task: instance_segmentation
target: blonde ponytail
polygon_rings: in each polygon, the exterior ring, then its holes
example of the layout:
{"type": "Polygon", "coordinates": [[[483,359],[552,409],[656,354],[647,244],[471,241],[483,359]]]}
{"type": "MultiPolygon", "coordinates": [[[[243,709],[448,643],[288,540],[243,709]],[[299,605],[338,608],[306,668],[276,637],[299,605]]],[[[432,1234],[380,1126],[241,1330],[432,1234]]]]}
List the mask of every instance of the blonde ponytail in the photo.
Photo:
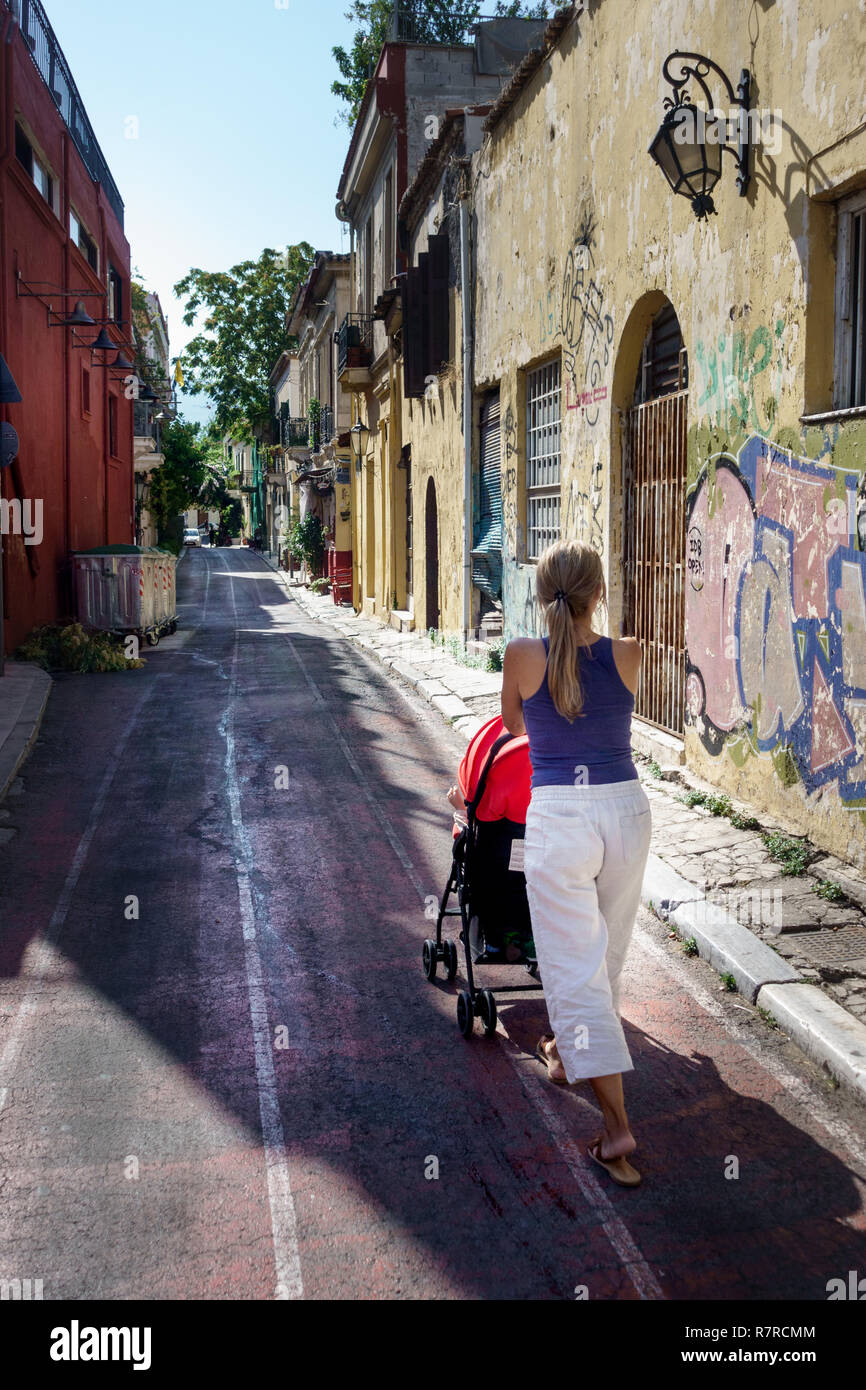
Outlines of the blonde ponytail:
{"type": "Polygon", "coordinates": [[[571,722],[582,714],[583,696],[579,673],[578,651],[579,645],[573,622],[585,616],[600,587],[603,602],[607,600],[601,558],[591,547],[578,542],[561,540],[548,547],[539,559],[536,574],[536,595],[550,635],[547,675],[550,694],[558,713],[571,722]]]}

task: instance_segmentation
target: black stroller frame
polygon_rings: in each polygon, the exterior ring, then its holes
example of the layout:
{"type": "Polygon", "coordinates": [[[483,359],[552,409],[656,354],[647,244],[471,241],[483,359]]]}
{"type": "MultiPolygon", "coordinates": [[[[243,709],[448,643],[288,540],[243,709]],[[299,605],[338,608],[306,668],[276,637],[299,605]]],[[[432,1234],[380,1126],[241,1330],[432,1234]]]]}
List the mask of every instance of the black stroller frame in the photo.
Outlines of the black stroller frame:
{"type": "MultiPolygon", "coordinates": [[[[464,945],[468,988],[461,991],[457,999],[457,1022],[464,1039],[473,1036],[475,1016],[482,1020],[485,1036],[494,1036],[497,1022],[496,995],[542,990],[541,982],[498,986],[494,989],[476,987],[470,938],[470,899],[472,879],[473,857],[477,852],[478,820],[476,813],[484,794],[489,773],[497,754],[515,735],[504,733],[493,744],[480,774],[473,799],[467,803],[467,825],[454,840],[450,875],[439,905],[435,939],[429,938],[423,942],[422,960],[425,976],[431,982],[435,979],[438,961],[444,962],[447,980],[454,980],[458,966],[458,954],[455,940],[442,938],[442,922],[447,917],[460,917],[462,925],[461,937],[464,945]],[[458,907],[449,907],[449,900],[456,894],[458,907]]],[[[537,963],[524,961],[520,962],[477,961],[475,965],[488,964],[520,966],[536,980],[538,973],[537,963]]]]}

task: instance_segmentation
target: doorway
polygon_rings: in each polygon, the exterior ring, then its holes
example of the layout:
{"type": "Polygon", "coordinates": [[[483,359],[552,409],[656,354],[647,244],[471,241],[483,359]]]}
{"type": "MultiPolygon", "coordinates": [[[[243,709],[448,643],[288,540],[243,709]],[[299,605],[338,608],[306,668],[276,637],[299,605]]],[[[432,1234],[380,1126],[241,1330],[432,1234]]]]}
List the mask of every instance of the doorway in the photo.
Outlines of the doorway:
{"type": "Polygon", "coordinates": [[[634,715],[680,738],[683,733],[685,674],[684,578],[686,549],[685,518],[687,454],[686,430],[688,393],[687,358],[677,317],[668,303],[653,317],[642,348],[632,405],[626,412],[623,435],[624,562],[623,632],[640,640],[644,654],[634,715]]]}

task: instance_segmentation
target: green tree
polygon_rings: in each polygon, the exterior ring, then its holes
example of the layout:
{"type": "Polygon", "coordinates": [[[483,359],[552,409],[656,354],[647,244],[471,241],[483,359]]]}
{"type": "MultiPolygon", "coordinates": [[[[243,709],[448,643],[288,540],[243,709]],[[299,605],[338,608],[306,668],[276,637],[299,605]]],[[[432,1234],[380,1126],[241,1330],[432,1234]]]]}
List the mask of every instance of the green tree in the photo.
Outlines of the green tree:
{"type": "Polygon", "coordinates": [[[220,509],[220,529],[232,537],[237,537],[241,533],[243,522],[243,510],[240,502],[236,499],[231,499],[220,509]]]}
{"type": "Polygon", "coordinates": [[[201,426],[179,418],[167,424],[162,433],[163,464],[153,472],[150,485],[149,509],[156,520],[161,541],[169,533],[179,514],[199,504],[201,491],[207,475],[206,448],[201,436],[201,426]]]}
{"type": "Polygon", "coordinates": [[[471,40],[470,27],[480,15],[543,18],[550,12],[550,0],[537,0],[533,3],[524,3],[520,0],[497,0],[492,6],[477,0],[353,0],[345,17],[356,25],[352,46],[348,52],[341,45],[331,49],[342,78],[332,83],[331,91],[348,104],[341,118],[349,125],[354,124],[370,77],[384,42],[391,37],[410,42],[432,44],[460,44],[471,40]]]}
{"type": "Polygon", "coordinates": [[[175,296],[187,299],[183,320],[187,326],[193,326],[200,311],[204,310],[203,330],[184,348],[185,390],[193,395],[206,394],[215,406],[213,428],[221,436],[227,432],[249,440],[255,419],[270,414],[268,376],[281,353],[295,344],[284,323],[287,311],[298,285],[305,279],[316,252],[308,242],[302,242],[281,252],[266,247],[257,260],[244,261],[223,272],[210,272],[194,267],[174,287],[175,296]]]}

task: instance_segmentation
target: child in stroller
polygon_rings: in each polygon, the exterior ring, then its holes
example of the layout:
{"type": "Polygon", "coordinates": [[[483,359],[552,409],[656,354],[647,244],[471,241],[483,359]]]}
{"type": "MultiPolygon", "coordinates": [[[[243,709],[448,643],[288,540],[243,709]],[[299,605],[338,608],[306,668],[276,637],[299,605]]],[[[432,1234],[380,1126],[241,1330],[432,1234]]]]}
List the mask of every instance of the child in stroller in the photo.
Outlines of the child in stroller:
{"type": "Polygon", "coordinates": [[[535,960],[523,873],[522,842],[530,793],[531,768],[526,736],[509,738],[499,715],[488,721],[471,741],[458,770],[458,784],[449,789],[448,800],[455,810],[454,839],[468,826],[467,810],[477,792],[488,760],[493,754],[475,811],[478,850],[470,893],[470,939],[474,963],[515,963],[535,960]]]}
{"type": "MultiPolygon", "coordinates": [[[[523,841],[531,775],[527,737],[509,735],[498,715],[483,725],[471,740],[458,770],[458,783],[446,794],[454,812],[452,871],[440,904],[435,940],[424,941],[424,969],[428,979],[434,980],[437,960],[444,960],[449,980],[457,973],[457,953],[454,941],[442,941],[441,929],[444,916],[460,916],[469,988],[458,997],[458,1022],[465,1037],[471,1034],[474,1014],[481,1015],[488,1035],[495,1031],[496,1011],[492,989],[476,990],[473,979],[472,965],[524,965],[534,976],[537,971],[523,867],[523,841]],[[459,908],[448,908],[451,894],[457,894],[459,908]]],[[[497,993],[539,988],[537,984],[495,987],[497,993]]]]}

